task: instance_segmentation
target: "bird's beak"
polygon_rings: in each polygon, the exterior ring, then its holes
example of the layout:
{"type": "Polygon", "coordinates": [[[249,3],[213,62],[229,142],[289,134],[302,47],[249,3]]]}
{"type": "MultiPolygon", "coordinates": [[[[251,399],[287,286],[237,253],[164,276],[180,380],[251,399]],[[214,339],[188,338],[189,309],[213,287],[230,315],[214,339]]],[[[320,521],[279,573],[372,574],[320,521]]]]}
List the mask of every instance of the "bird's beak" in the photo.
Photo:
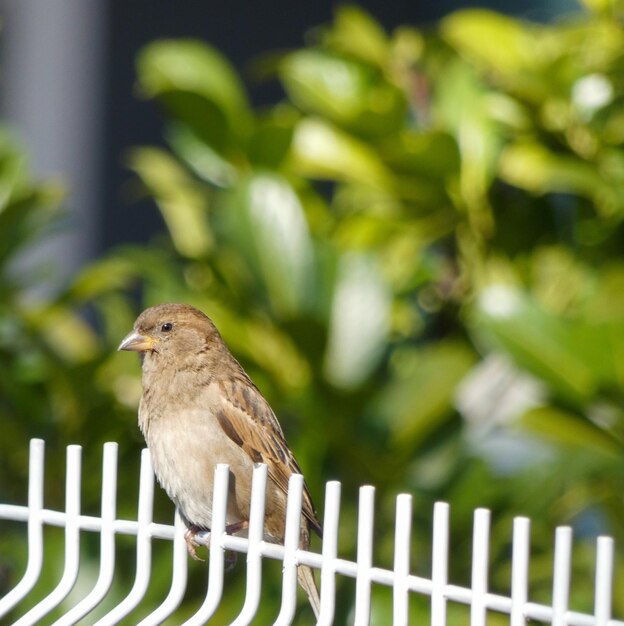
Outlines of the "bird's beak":
{"type": "Polygon", "coordinates": [[[142,335],[133,329],[124,339],[123,339],[118,348],[119,351],[131,351],[142,352],[154,349],[155,343],[159,340],[148,336],[142,335]]]}

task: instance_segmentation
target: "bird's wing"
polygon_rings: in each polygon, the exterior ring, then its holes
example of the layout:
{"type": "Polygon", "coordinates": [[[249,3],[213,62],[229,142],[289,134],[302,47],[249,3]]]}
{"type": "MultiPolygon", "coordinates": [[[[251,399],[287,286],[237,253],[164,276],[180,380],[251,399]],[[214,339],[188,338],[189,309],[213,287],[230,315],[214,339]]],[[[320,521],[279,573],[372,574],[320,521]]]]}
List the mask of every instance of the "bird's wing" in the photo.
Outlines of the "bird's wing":
{"type": "MultiPolygon", "coordinates": [[[[243,449],[255,463],[267,463],[270,478],[287,494],[289,477],[294,473],[302,474],[298,463],[289,449],[280,426],[275,415],[267,402],[249,378],[242,373],[216,382],[221,388],[220,398],[224,399],[216,413],[219,423],[229,438],[243,449]]],[[[302,512],[316,532],[321,536],[321,527],[316,515],[308,487],[304,485],[302,512]]]]}

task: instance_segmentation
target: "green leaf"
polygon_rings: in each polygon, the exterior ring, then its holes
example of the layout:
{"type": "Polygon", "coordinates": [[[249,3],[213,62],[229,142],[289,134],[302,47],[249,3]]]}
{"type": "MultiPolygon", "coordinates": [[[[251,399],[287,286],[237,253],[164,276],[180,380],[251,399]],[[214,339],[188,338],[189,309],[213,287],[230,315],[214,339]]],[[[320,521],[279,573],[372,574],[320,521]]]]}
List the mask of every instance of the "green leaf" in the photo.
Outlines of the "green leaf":
{"type": "Polygon", "coordinates": [[[393,441],[402,448],[415,448],[454,413],[454,398],[457,386],[468,372],[474,363],[476,357],[465,344],[453,341],[443,341],[422,349],[404,348],[396,353],[393,359],[397,374],[396,380],[385,389],[378,400],[381,415],[387,421],[393,441]]]}
{"type": "Polygon", "coordinates": [[[238,174],[236,167],[208,144],[200,138],[189,127],[172,122],[166,132],[166,138],[174,150],[199,177],[218,187],[229,187],[236,181],[238,174]]]}
{"type": "Polygon", "coordinates": [[[558,444],[579,448],[584,450],[590,448],[598,452],[612,456],[622,454],[622,446],[605,432],[590,422],[580,417],[554,407],[538,407],[528,411],[521,417],[521,423],[528,428],[558,444]]]}
{"type": "Polygon", "coordinates": [[[98,340],[92,329],[76,314],[69,308],[59,305],[54,305],[31,310],[23,313],[29,322],[37,331],[52,350],[64,360],[70,363],[75,363],[89,361],[98,353],[98,340]]]}
{"type": "Polygon", "coordinates": [[[408,129],[403,129],[398,135],[388,138],[383,144],[383,152],[385,160],[399,171],[429,179],[435,179],[436,183],[443,184],[459,173],[460,163],[460,157],[457,143],[453,137],[446,132],[434,131],[426,131],[418,132],[408,129]]]}
{"type": "Polygon", "coordinates": [[[162,100],[174,117],[186,124],[218,151],[227,151],[232,141],[246,137],[250,128],[251,116],[246,96],[240,80],[230,64],[219,52],[201,41],[191,40],[161,40],[148,45],[140,53],[137,59],[137,68],[139,83],[142,93],[148,97],[162,100]]]}
{"type": "Polygon", "coordinates": [[[348,182],[355,182],[385,189],[390,188],[392,184],[392,177],[372,148],[317,118],[306,118],[297,124],[293,139],[291,161],[294,170],[301,175],[319,179],[327,179],[348,182]]]}
{"type": "Polygon", "coordinates": [[[389,325],[391,294],[372,258],[364,253],[348,253],[341,256],[338,266],[329,327],[329,336],[324,367],[325,375],[334,385],[347,389],[355,387],[362,383],[378,364],[387,340],[389,325]]]}
{"type": "Polygon", "coordinates": [[[166,223],[174,245],[183,256],[194,258],[207,254],[213,244],[212,237],[207,220],[208,199],[183,168],[166,152],[153,148],[140,148],[132,151],[128,159],[129,164],[154,196],[166,223]]]}
{"type": "Polygon", "coordinates": [[[314,251],[306,219],[300,199],[287,180],[276,174],[266,172],[250,175],[229,197],[223,216],[228,238],[235,243],[238,253],[245,258],[250,271],[258,276],[268,293],[269,298],[275,310],[282,315],[291,315],[304,309],[307,302],[314,299],[314,251]]]}
{"type": "Polygon", "coordinates": [[[578,336],[575,332],[576,328],[568,321],[548,314],[535,305],[522,291],[507,285],[491,285],[480,292],[469,324],[477,338],[486,344],[493,344],[507,352],[515,362],[543,380],[566,397],[577,401],[588,401],[598,389],[599,383],[595,370],[579,352],[578,336]]]}
{"type": "Polygon", "coordinates": [[[595,277],[595,288],[591,298],[587,303],[586,317],[591,320],[597,324],[606,323],[617,323],[624,320],[624,262],[613,262],[602,267],[595,277]]]}
{"type": "Polygon", "coordinates": [[[590,10],[595,13],[602,14],[608,14],[611,10],[616,10],[619,4],[619,0],[580,0],[582,4],[586,6],[590,10]]]}
{"type": "Polygon", "coordinates": [[[96,260],[83,269],[74,280],[69,291],[69,295],[74,302],[82,302],[92,300],[107,292],[121,290],[129,288],[132,282],[137,279],[140,274],[137,267],[128,259],[119,254],[110,257],[96,260]]]}
{"type": "Polygon", "coordinates": [[[341,126],[368,136],[384,135],[396,131],[402,126],[407,110],[407,105],[403,92],[388,82],[378,70],[358,62],[333,55],[321,50],[308,49],[289,54],[281,64],[280,74],[285,87],[292,100],[306,112],[321,115],[341,126]]]}
{"type": "Polygon", "coordinates": [[[504,74],[513,74],[539,66],[540,60],[539,40],[529,28],[517,20],[486,9],[469,9],[456,11],[441,21],[441,32],[443,37],[464,56],[481,65],[504,74]]]}
{"type": "Polygon", "coordinates": [[[496,167],[502,143],[501,131],[498,122],[491,117],[487,89],[476,75],[473,69],[460,60],[453,60],[446,68],[443,76],[437,81],[436,108],[439,120],[453,134],[461,158],[459,175],[460,191],[459,204],[475,213],[482,213],[489,203],[488,193],[496,172],[496,167]]]}
{"type": "Polygon", "coordinates": [[[295,125],[299,115],[292,107],[279,107],[272,114],[263,116],[258,119],[248,144],[248,157],[253,166],[259,169],[280,169],[289,154],[295,125]]]}
{"type": "Polygon", "coordinates": [[[620,318],[614,321],[601,323],[590,319],[588,321],[582,320],[577,321],[573,327],[573,334],[579,356],[591,367],[601,386],[601,390],[608,391],[616,391],[624,386],[624,319],[620,318]]]}
{"type": "Polygon", "coordinates": [[[559,154],[552,152],[538,142],[527,142],[510,144],[502,153],[500,163],[500,174],[502,179],[516,186],[538,194],[554,192],[577,194],[593,200],[605,214],[612,213],[614,209],[622,210],[624,206],[624,196],[620,189],[613,189],[594,164],[565,153],[559,154]]]}
{"type": "Polygon", "coordinates": [[[324,45],[336,51],[347,54],[382,68],[386,65],[389,53],[389,44],[387,36],[381,25],[360,7],[353,5],[346,5],[337,7],[333,26],[323,34],[322,41],[324,45]]]}

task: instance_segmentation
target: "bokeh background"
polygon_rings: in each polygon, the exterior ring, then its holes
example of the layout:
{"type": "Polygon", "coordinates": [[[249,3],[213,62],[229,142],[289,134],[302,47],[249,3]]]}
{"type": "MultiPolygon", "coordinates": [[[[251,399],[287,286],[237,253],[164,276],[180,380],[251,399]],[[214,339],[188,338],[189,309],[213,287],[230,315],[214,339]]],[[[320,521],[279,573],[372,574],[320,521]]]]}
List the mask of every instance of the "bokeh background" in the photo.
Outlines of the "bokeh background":
{"type": "MultiPolygon", "coordinates": [[[[456,2],[430,4],[369,2],[345,6],[322,3],[230,3],[208,8],[200,3],[36,1],[2,2],[2,99],[4,120],[0,141],[0,501],[25,503],[28,438],[43,437],[47,444],[46,507],[63,507],[65,445],[84,445],[83,510],[98,514],[102,442],[119,441],[123,482],[118,504],[120,517],[135,516],[139,452],[144,445],[135,423],[141,376],[136,359],[115,350],[141,308],[162,301],[188,301],[208,313],[279,416],[322,514],[324,481],[343,481],[341,554],[353,557],[358,485],[377,485],[376,562],[385,567],[392,562],[394,497],[404,490],[414,495],[413,572],[429,573],[431,508],[436,499],[451,502],[452,581],[469,580],[472,510],[480,505],[492,509],[491,590],[505,593],[509,586],[511,521],[516,514],[532,517],[531,599],[549,602],[554,526],[568,523],[575,531],[572,609],[591,610],[595,536],[608,532],[617,540],[616,585],[624,586],[624,483],[622,385],[624,378],[624,11],[617,1],[491,3],[473,9],[456,2]]],[[[0,594],[13,587],[26,562],[24,527],[3,523],[0,538],[0,594]]],[[[170,545],[156,550],[150,594],[129,624],[161,602],[169,582],[170,545]]],[[[57,582],[63,557],[62,531],[50,529],[44,574],[31,599],[33,603],[57,582]]],[[[134,576],[133,541],[119,538],[115,587],[102,612],[127,592],[134,576]]],[[[227,623],[241,605],[245,566],[238,566],[215,623],[227,623]]],[[[85,533],[78,595],[97,577],[98,539],[85,533]]],[[[205,587],[205,565],[192,563],[189,593],[173,625],[196,608],[205,587]]],[[[268,565],[261,623],[269,623],[279,600],[279,568],[268,565]]],[[[340,580],[338,623],[350,623],[354,584],[340,580]]],[[[381,588],[374,593],[375,624],[386,624],[392,594],[381,588]]],[[[170,523],[173,505],[159,492],[156,517],[170,523]]],[[[428,602],[414,597],[414,616],[427,621],[428,602]]],[[[450,624],[466,624],[466,608],[451,607],[450,624]]],[[[624,616],[624,595],[615,593],[616,615],[624,616]]],[[[302,605],[299,623],[309,623],[310,610],[302,605]]]]}

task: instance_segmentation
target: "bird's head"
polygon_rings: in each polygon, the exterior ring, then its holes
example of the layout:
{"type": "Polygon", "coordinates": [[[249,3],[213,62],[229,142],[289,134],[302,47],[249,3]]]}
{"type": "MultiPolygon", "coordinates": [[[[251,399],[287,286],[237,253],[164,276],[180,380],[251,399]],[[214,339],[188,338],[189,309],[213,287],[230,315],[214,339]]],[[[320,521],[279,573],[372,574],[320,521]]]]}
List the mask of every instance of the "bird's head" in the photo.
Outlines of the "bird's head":
{"type": "Polygon", "coordinates": [[[194,354],[209,347],[212,340],[219,338],[218,331],[210,319],[200,311],[189,305],[181,304],[165,303],[146,309],[137,319],[131,332],[124,338],[117,350],[135,351],[142,355],[157,354],[163,357],[173,357],[182,358],[186,354],[194,354]]]}

